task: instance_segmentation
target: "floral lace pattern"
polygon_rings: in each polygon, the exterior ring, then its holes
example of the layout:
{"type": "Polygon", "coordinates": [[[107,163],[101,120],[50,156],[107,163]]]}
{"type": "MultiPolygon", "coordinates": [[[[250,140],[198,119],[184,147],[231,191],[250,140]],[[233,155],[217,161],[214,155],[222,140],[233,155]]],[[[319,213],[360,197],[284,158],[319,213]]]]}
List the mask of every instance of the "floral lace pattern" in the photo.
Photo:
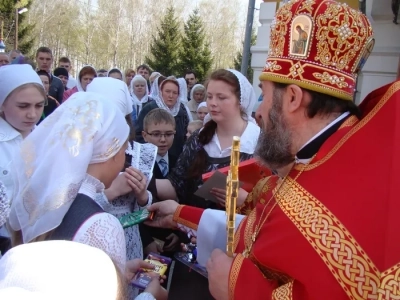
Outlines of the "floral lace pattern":
{"type": "Polygon", "coordinates": [[[147,186],[151,179],[153,174],[153,170],[156,159],[157,153],[157,147],[154,145],[149,143],[143,144],[138,143],[133,141],[132,146],[130,142],[126,151],[128,155],[132,156],[131,166],[141,171],[146,177],[147,181],[147,186]]]}
{"type": "Polygon", "coordinates": [[[4,225],[8,217],[8,216],[10,209],[10,204],[8,200],[8,198],[6,194],[6,189],[2,182],[0,182],[0,227],[4,225]]]}

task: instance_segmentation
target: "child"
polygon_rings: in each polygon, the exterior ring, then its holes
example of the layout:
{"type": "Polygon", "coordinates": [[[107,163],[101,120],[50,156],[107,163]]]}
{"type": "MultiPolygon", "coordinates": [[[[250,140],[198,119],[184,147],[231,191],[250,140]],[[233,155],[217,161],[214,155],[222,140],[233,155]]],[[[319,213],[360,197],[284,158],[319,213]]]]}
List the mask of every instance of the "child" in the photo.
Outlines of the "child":
{"type": "Polygon", "coordinates": [[[158,147],[158,151],[156,161],[153,172],[154,177],[157,179],[162,179],[166,178],[171,168],[174,167],[177,158],[169,154],[168,151],[173,144],[175,132],[175,119],[170,113],[163,109],[158,108],[151,111],[144,117],[142,135],[145,141],[158,147]]]}
{"type": "MultiPolygon", "coordinates": [[[[158,108],[150,111],[144,118],[142,135],[145,141],[153,144],[158,147],[158,151],[156,160],[153,171],[153,178],[158,179],[162,179],[166,178],[169,172],[175,165],[177,158],[169,153],[168,151],[173,144],[175,132],[175,119],[169,112],[163,109],[158,108]]],[[[171,252],[179,248],[179,237],[172,230],[150,227],[140,223],[139,228],[142,240],[144,252],[145,255],[151,252],[171,252]],[[163,249],[153,238],[160,240],[165,242],[163,249]]],[[[154,202],[158,200],[153,199],[154,202]]]]}
{"type": "Polygon", "coordinates": [[[208,110],[206,102],[201,102],[203,103],[200,103],[197,109],[197,115],[199,120],[204,121],[205,116],[208,114],[208,110]]]}
{"type": "Polygon", "coordinates": [[[199,129],[203,127],[203,121],[199,120],[194,121],[190,122],[187,128],[187,132],[186,137],[189,138],[192,134],[192,133],[198,129],[199,129]]]}

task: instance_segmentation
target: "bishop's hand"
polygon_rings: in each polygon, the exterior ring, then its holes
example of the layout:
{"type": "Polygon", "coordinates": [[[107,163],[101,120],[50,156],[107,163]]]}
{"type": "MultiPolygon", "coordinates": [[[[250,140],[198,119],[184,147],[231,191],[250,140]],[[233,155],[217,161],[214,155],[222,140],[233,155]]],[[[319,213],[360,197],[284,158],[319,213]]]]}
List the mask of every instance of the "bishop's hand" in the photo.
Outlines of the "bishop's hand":
{"type": "Polygon", "coordinates": [[[211,254],[206,266],[207,268],[210,292],[215,299],[220,300],[227,300],[229,297],[229,291],[228,287],[230,270],[233,262],[233,258],[227,256],[224,252],[219,249],[215,249],[211,254]]]}
{"type": "Polygon", "coordinates": [[[179,205],[176,201],[172,200],[166,200],[161,202],[156,203],[148,207],[148,211],[155,213],[153,220],[144,222],[146,223],[144,224],[154,227],[168,228],[172,228],[172,229],[177,227],[177,223],[173,221],[173,216],[179,205]]]}

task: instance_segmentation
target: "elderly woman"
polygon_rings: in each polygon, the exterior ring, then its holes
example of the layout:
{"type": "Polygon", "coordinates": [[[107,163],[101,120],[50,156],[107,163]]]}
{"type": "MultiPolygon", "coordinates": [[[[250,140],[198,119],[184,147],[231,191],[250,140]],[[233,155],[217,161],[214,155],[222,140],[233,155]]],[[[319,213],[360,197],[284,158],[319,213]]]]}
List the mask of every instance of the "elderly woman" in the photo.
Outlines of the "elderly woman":
{"type": "MultiPolygon", "coordinates": [[[[204,86],[200,84],[195,84],[191,90],[190,95],[190,100],[187,105],[192,115],[194,121],[199,119],[197,111],[200,104],[205,101],[206,97],[206,90],[204,86]]],[[[203,117],[202,121],[205,118],[203,117]]]]}

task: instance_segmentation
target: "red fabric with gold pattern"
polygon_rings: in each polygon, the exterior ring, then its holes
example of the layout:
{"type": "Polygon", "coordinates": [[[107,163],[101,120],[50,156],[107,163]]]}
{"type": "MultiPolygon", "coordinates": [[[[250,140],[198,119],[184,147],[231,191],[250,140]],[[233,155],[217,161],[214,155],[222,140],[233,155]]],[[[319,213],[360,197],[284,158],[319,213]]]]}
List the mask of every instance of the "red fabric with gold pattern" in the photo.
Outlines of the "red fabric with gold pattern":
{"type": "MultiPolygon", "coordinates": [[[[240,273],[237,277],[231,269],[230,280],[236,282],[230,288],[230,299],[243,299],[249,289],[244,285],[247,277],[258,276],[259,270],[269,281],[276,282],[279,287],[271,292],[270,288],[260,284],[259,293],[264,293],[265,299],[395,299],[400,298],[400,244],[397,237],[400,230],[399,216],[400,206],[399,196],[400,192],[399,176],[400,170],[400,121],[400,81],[376,90],[368,96],[362,106],[365,111],[361,120],[345,122],[340,129],[325,142],[314,160],[307,166],[301,165],[294,169],[277,194],[276,198],[279,202],[262,228],[247,258],[258,268],[240,273]],[[292,180],[302,171],[297,181],[292,180]]],[[[264,205],[259,203],[256,208],[241,224],[236,234],[238,241],[235,253],[242,253],[251,242],[254,229],[259,223],[264,205]]],[[[267,199],[272,195],[272,188],[260,197],[267,199]]]]}
{"type": "Polygon", "coordinates": [[[205,210],[200,208],[189,206],[183,205],[179,205],[173,217],[173,220],[178,223],[188,227],[194,230],[197,230],[202,214],[205,210]]]}
{"type": "Polygon", "coordinates": [[[265,68],[260,76],[260,80],[267,80],[275,82],[290,84],[292,83],[307,89],[330,95],[345,100],[353,100],[354,93],[356,86],[356,76],[363,66],[374,45],[373,35],[371,26],[366,16],[344,4],[331,0],[293,0],[279,9],[271,26],[270,45],[265,68]]]}

